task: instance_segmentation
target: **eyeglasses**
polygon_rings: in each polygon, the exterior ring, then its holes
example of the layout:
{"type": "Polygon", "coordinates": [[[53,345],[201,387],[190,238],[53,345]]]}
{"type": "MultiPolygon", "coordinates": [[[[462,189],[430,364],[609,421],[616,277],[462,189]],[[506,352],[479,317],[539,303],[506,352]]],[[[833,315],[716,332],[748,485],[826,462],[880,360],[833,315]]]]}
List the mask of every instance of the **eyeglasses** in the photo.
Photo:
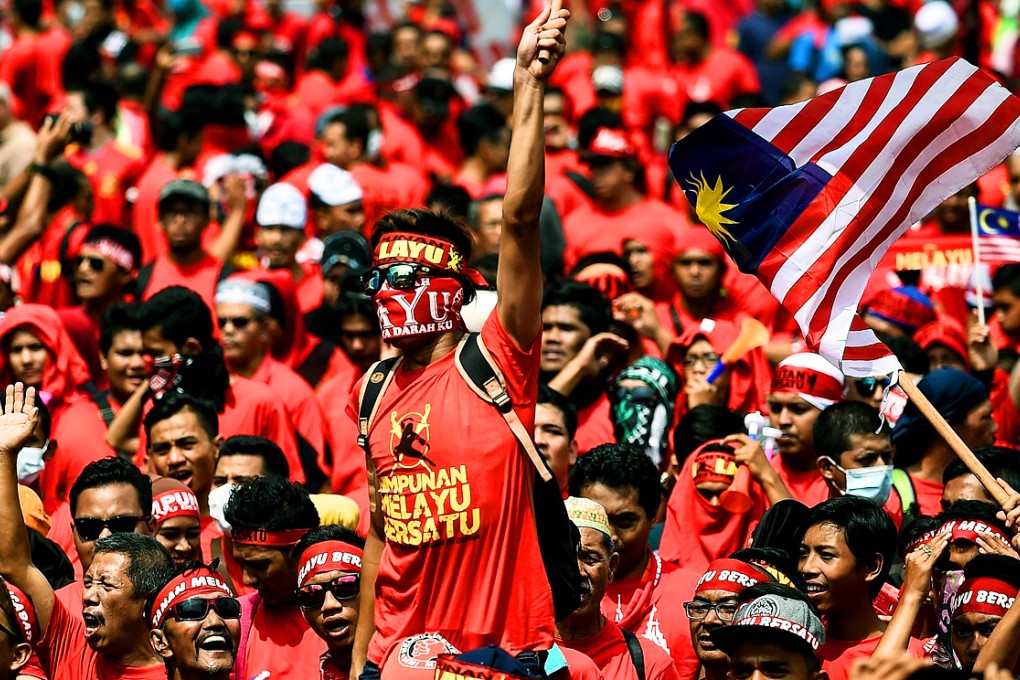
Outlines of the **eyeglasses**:
{"type": "Polygon", "coordinates": [[[701,355],[695,354],[686,354],[683,361],[683,366],[690,368],[694,367],[699,361],[706,369],[712,369],[719,363],[721,359],[720,355],[713,353],[706,353],[701,355]]]}
{"type": "Polygon", "coordinates": [[[183,601],[171,607],[171,616],[179,621],[203,621],[207,616],[210,609],[214,609],[221,619],[240,619],[241,609],[240,602],[234,598],[224,597],[209,599],[195,597],[183,601]]]}
{"type": "Polygon", "coordinates": [[[392,288],[407,290],[414,288],[420,277],[430,274],[432,270],[425,266],[409,263],[401,263],[389,266],[385,270],[377,268],[370,269],[361,276],[361,281],[366,293],[373,296],[380,291],[384,280],[392,288]]]}
{"type": "Polygon", "coordinates": [[[97,256],[83,255],[76,258],[75,261],[76,269],[82,267],[80,266],[84,263],[88,265],[90,269],[96,273],[102,273],[106,267],[106,261],[104,258],[97,256]]]}
{"type": "Polygon", "coordinates": [[[123,533],[133,533],[138,523],[142,521],[148,521],[150,517],[138,516],[120,516],[106,519],[94,518],[75,518],[74,523],[77,533],[82,540],[88,542],[97,540],[104,529],[108,529],[112,534],[123,533]]]}
{"type": "Polygon", "coordinates": [[[296,593],[299,606],[304,609],[315,609],[321,607],[325,599],[326,591],[330,592],[338,600],[349,600],[358,596],[360,592],[360,574],[344,574],[324,584],[309,584],[298,589],[296,593]]]}
{"type": "Polygon", "coordinates": [[[738,608],[738,604],[734,602],[710,603],[696,600],[687,602],[683,605],[689,619],[696,620],[701,620],[707,617],[710,611],[715,611],[717,617],[722,621],[732,621],[738,608]]]}
{"type": "Polygon", "coordinates": [[[867,378],[859,378],[853,383],[858,394],[862,397],[871,397],[877,388],[880,384],[883,390],[891,384],[891,379],[888,377],[880,378],[871,377],[867,378]]]}
{"type": "Polygon", "coordinates": [[[236,317],[218,317],[218,323],[220,328],[223,329],[230,323],[237,331],[242,331],[254,320],[253,317],[247,316],[240,316],[236,317]]]}

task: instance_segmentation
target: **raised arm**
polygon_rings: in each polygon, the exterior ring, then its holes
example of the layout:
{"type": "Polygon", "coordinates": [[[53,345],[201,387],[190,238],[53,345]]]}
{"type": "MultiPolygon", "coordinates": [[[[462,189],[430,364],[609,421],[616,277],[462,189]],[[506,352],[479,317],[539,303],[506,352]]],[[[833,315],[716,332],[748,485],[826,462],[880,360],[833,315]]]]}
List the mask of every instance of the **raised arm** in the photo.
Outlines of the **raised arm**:
{"type": "Polygon", "coordinates": [[[564,50],[564,33],[570,12],[560,9],[554,15],[548,6],[524,31],[518,50],[514,84],[513,132],[507,168],[507,189],[504,199],[499,264],[497,276],[498,301],[497,308],[501,322],[520,347],[529,347],[541,329],[540,309],[543,285],[540,258],[539,220],[544,192],[544,138],[543,101],[546,80],[552,73],[564,50]],[[540,48],[549,52],[549,58],[544,62],[539,59],[540,48]]]}
{"type": "Polygon", "coordinates": [[[17,456],[25,441],[31,436],[37,423],[38,410],[35,406],[35,388],[31,387],[26,391],[21,382],[6,388],[3,413],[0,417],[0,547],[0,572],[7,579],[24,590],[33,601],[42,632],[47,628],[53,607],[54,597],[53,590],[41,572],[33,565],[27,531],[20,506],[16,465],[17,456]]]}

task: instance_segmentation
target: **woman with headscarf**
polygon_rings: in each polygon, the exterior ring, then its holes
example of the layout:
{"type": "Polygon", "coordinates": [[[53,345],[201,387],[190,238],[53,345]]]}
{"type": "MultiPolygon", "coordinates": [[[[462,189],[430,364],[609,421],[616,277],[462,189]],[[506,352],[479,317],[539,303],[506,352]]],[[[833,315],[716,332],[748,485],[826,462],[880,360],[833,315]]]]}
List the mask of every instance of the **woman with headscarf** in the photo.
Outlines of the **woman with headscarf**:
{"type": "Polygon", "coordinates": [[[9,309],[0,325],[0,379],[6,384],[17,382],[36,387],[50,410],[52,418],[52,439],[55,443],[55,449],[40,476],[39,487],[47,512],[51,513],[67,498],[71,486],[87,463],[115,454],[105,442],[106,428],[98,407],[90,398],[86,386],[89,381],[88,367],[76,349],[55,311],[46,305],[26,304],[9,309]]]}

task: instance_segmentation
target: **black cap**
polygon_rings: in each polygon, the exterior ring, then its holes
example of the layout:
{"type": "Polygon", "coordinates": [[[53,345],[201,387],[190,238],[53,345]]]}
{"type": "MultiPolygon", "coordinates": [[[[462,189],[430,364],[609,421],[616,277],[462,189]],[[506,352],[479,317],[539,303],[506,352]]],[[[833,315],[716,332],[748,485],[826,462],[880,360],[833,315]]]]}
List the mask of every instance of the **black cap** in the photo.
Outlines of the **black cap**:
{"type": "Polygon", "coordinates": [[[210,206],[210,198],[208,192],[204,186],[198,182],[188,179],[175,179],[164,185],[159,194],[158,206],[162,208],[167,201],[174,198],[183,198],[188,199],[206,206],[210,206]]]}
{"type": "Polygon", "coordinates": [[[324,248],[321,260],[321,270],[324,275],[330,271],[333,267],[341,264],[346,266],[351,270],[360,272],[368,268],[371,263],[371,254],[370,247],[367,241],[361,234],[351,231],[341,231],[330,235],[324,242],[324,248]]]}

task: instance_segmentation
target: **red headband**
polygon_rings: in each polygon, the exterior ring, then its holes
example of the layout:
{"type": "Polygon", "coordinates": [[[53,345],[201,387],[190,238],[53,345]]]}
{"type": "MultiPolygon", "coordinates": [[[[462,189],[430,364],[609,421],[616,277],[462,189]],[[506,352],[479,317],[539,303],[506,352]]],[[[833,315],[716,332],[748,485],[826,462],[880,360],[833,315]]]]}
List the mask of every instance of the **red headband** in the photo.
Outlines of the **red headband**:
{"type": "Polygon", "coordinates": [[[822,372],[805,367],[793,366],[778,366],[775,371],[771,387],[772,393],[791,393],[801,395],[805,394],[815,398],[836,402],[841,400],[843,394],[844,386],[835,378],[822,372]]]}
{"type": "Polygon", "coordinates": [[[233,527],[231,531],[231,541],[238,544],[249,545],[256,545],[268,547],[288,547],[296,545],[309,530],[305,529],[275,530],[269,530],[264,528],[248,529],[233,527]]]}
{"type": "Polygon", "coordinates": [[[904,554],[908,554],[919,548],[928,542],[940,533],[938,529],[932,529],[932,530],[925,532],[911,540],[906,546],[904,554]]]}
{"type": "Polygon", "coordinates": [[[133,271],[135,267],[135,258],[129,250],[120,244],[108,239],[101,239],[94,241],[87,241],[81,247],[95,250],[118,266],[128,271],[133,271]]]}
{"type": "Polygon", "coordinates": [[[729,558],[717,559],[708,565],[708,569],[698,582],[694,595],[705,592],[718,590],[738,594],[747,588],[757,584],[769,581],[769,577],[751,565],[740,560],[729,558]]]}
{"type": "Polygon", "coordinates": [[[36,638],[39,628],[36,612],[34,607],[26,593],[12,583],[7,582],[7,586],[18,624],[22,627],[25,642],[32,644],[36,643],[36,638]]]}
{"type": "Polygon", "coordinates": [[[173,517],[192,517],[200,520],[200,509],[197,497],[190,489],[178,489],[164,492],[153,497],[151,518],[157,525],[173,517]]]}
{"type": "Polygon", "coordinates": [[[1018,588],[1004,581],[990,577],[977,577],[966,580],[951,601],[952,617],[970,613],[981,613],[1002,617],[1013,604],[1018,592],[1018,588]]]}
{"type": "Polygon", "coordinates": [[[485,286],[489,285],[479,272],[466,266],[463,256],[451,242],[442,239],[406,232],[391,232],[382,236],[374,252],[373,266],[382,266],[395,263],[415,263],[431,268],[464,275],[476,285],[485,286]]]}
{"type": "Polygon", "coordinates": [[[214,572],[205,567],[194,570],[190,570],[173,578],[168,584],[161,589],[154,601],[151,619],[151,627],[155,629],[159,628],[167,617],[167,612],[171,610],[174,605],[185,600],[206,595],[212,595],[230,597],[236,597],[230,587],[214,572]]]}
{"type": "Polygon", "coordinates": [[[694,462],[691,471],[695,486],[704,483],[716,482],[728,484],[732,483],[737,471],[735,460],[732,450],[728,451],[703,451],[704,448],[711,444],[721,444],[720,440],[713,440],[701,446],[694,453],[694,462]]]}
{"type": "Polygon", "coordinates": [[[309,546],[302,554],[299,561],[298,587],[304,586],[314,576],[332,571],[361,572],[363,550],[345,542],[336,540],[329,540],[309,546]]]}
{"type": "Polygon", "coordinates": [[[976,543],[977,536],[984,535],[992,535],[996,536],[1009,545],[1010,539],[1001,530],[996,527],[988,525],[978,520],[952,520],[943,524],[937,531],[937,536],[946,533],[951,533],[951,540],[968,540],[976,543]]]}

